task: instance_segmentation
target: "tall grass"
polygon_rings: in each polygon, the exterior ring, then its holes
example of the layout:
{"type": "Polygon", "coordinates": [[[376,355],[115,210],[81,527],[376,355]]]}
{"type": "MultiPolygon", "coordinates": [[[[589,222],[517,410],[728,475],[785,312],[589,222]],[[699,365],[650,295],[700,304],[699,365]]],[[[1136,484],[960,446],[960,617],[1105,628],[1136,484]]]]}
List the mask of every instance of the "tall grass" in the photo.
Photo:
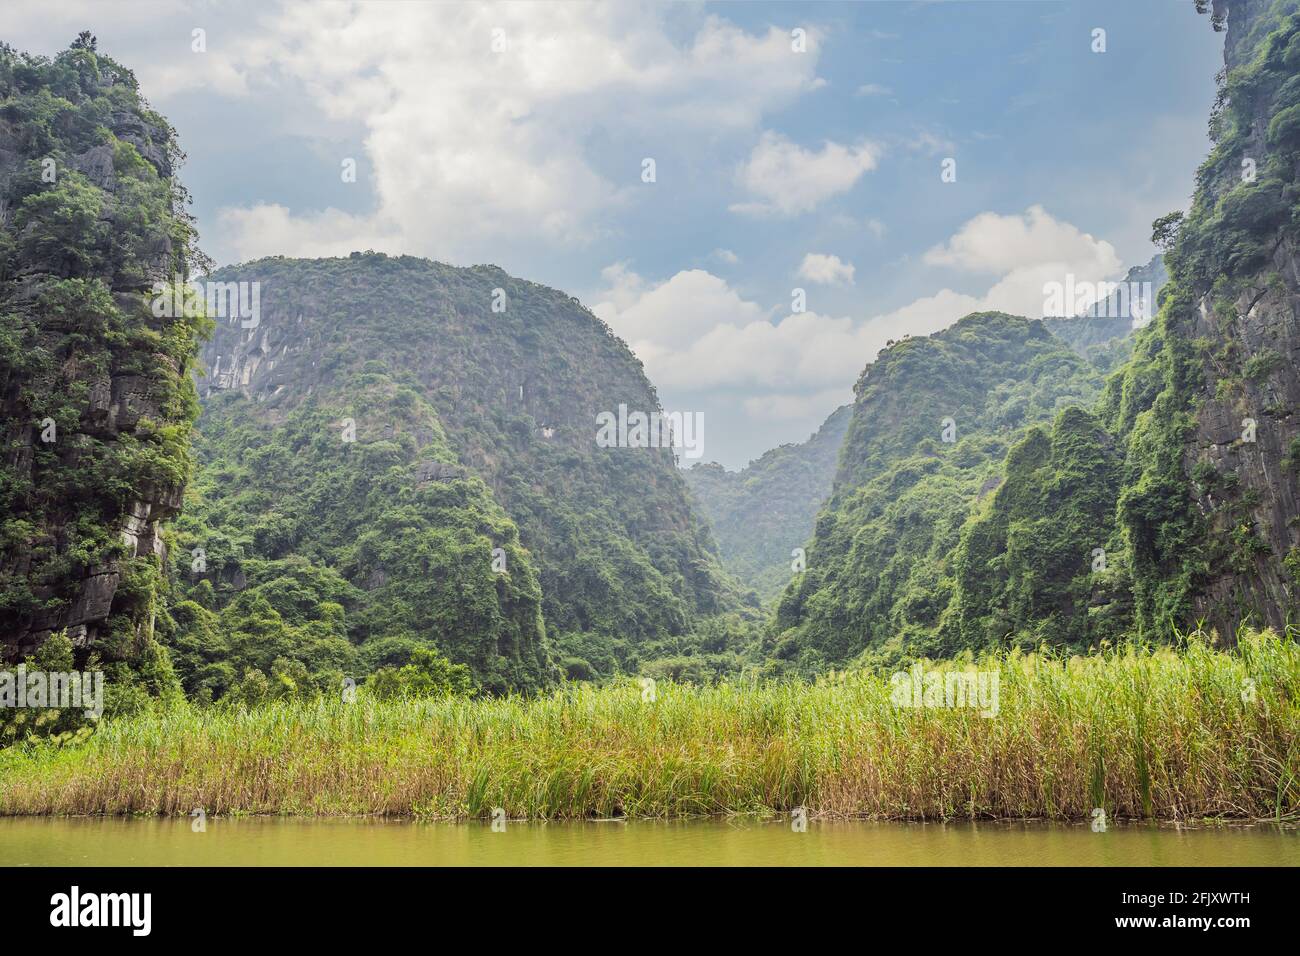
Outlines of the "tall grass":
{"type": "Polygon", "coordinates": [[[780,811],[804,805],[813,813],[894,818],[1038,817],[1082,820],[1099,806],[1110,816],[1166,819],[1295,817],[1299,810],[1300,650],[1293,641],[1267,633],[1245,636],[1234,653],[1219,653],[1194,640],[1183,651],[1127,649],[1086,657],[1011,654],[977,664],[999,674],[999,710],[993,718],[969,708],[908,708],[892,703],[889,677],[864,673],[812,684],[659,686],[652,702],[634,682],[607,688],[572,686],[545,698],[321,701],[225,711],[187,706],[108,722],[86,743],[72,748],[31,741],[0,752],[0,814],[185,814],[200,806],[208,813],[351,814],[424,814],[445,818],[486,816],[499,806],[512,818],[645,817],[780,811]]]}

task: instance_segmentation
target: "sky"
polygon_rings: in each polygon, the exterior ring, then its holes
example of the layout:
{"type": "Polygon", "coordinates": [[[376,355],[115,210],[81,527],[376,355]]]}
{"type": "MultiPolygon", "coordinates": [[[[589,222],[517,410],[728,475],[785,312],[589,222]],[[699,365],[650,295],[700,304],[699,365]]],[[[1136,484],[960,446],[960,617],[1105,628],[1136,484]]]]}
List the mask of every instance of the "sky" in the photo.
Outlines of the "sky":
{"type": "Polygon", "coordinates": [[[704,457],[735,469],[780,443],[805,440],[838,405],[852,400],[852,384],[890,339],[935,333],[979,308],[1040,316],[1047,282],[1114,280],[1151,257],[1150,222],[1189,203],[1195,170],[1208,151],[1207,124],[1223,42],[1188,0],[955,0],[951,2],[615,3],[198,2],[6,0],[0,11],[0,40],[27,52],[53,56],[85,28],[97,35],[99,49],[135,71],[145,96],[178,130],[202,248],[221,265],[270,255],[327,256],[368,249],[468,265],[484,262],[575,295],[613,328],[642,360],[666,410],[703,415],[704,457]]]}

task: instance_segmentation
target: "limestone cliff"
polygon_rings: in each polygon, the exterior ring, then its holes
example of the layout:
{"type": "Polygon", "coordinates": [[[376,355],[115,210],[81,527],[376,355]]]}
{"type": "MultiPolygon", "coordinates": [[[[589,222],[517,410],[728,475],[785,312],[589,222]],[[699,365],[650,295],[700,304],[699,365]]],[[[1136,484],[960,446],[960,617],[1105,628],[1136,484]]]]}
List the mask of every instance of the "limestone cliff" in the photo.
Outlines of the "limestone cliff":
{"type": "Polygon", "coordinates": [[[1244,619],[1281,628],[1300,616],[1300,356],[1300,84],[1300,21],[1295,3],[1235,0],[1219,8],[1226,17],[1225,76],[1214,122],[1218,145],[1200,172],[1198,194],[1175,253],[1179,269],[1193,294],[1190,306],[1178,309],[1175,328],[1185,340],[1201,343],[1201,362],[1189,382],[1194,411],[1183,453],[1183,469],[1192,479],[1198,512],[1221,547],[1194,601],[1195,611],[1229,634],[1244,619]]]}
{"type": "Polygon", "coordinates": [[[185,275],[191,261],[193,233],[173,171],[180,157],[171,127],[142,101],[133,74],[96,51],[94,38],[84,33],[73,46],[52,60],[17,53],[0,43],[0,519],[0,653],[7,660],[31,652],[52,632],[65,628],[82,653],[93,647],[105,659],[131,659],[151,638],[160,606],[164,552],[159,525],[179,507],[188,468],[187,435],[197,407],[188,369],[204,320],[153,314],[153,284],[185,275]]]}
{"type": "MultiPolygon", "coordinates": [[[[1030,339],[1021,331],[999,340],[969,318],[931,339],[887,350],[861,379],[832,498],[817,523],[807,573],[784,593],[768,641],[775,663],[806,671],[846,661],[947,654],[974,647],[1053,644],[1085,649],[1132,638],[1166,643],[1201,624],[1230,645],[1241,626],[1282,628],[1300,623],[1300,268],[1300,3],[1295,0],[1221,0],[1212,11],[1216,29],[1226,26],[1225,65],[1210,123],[1213,152],[1200,168],[1191,209],[1158,218],[1152,231],[1169,273],[1154,318],[1136,331],[1115,368],[1111,353],[1094,370],[1114,369],[1098,402],[1054,395],[1055,416],[1012,435],[1006,445],[968,445],[972,420],[983,429],[998,421],[976,403],[1004,375],[1022,384],[1026,374],[1000,362],[1030,339]],[[945,414],[957,441],[923,458],[925,434],[945,414]],[[949,366],[926,375],[904,374],[925,348],[949,366]],[[982,334],[978,361],[961,361],[963,323],[982,334]]],[[[1063,337],[1127,332],[1123,316],[1099,323],[1068,321],[1063,337]]],[[[1014,388],[995,409],[1021,406],[1014,388]]]]}
{"type": "MultiPolygon", "coordinates": [[[[214,400],[226,392],[248,397],[270,422],[327,393],[346,400],[348,377],[369,368],[410,389],[436,413],[458,465],[481,480],[519,528],[520,541],[538,567],[546,625],[557,634],[600,635],[600,644],[645,653],[649,642],[672,641],[688,633],[698,619],[733,605],[736,589],[721,571],[708,527],[692,508],[671,447],[601,447],[596,416],[625,407],[646,412],[659,410],[658,398],[634,355],[602,322],[562,292],[509,276],[494,266],[459,268],[406,256],[355,253],[349,257],[314,260],[271,258],[219,270],[212,281],[257,283],[259,318],[222,317],[203,353],[204,433],[226,413],[214,400]]],[[[355,414],[358,434],[383,432],[390,421],[355,414]]]]}

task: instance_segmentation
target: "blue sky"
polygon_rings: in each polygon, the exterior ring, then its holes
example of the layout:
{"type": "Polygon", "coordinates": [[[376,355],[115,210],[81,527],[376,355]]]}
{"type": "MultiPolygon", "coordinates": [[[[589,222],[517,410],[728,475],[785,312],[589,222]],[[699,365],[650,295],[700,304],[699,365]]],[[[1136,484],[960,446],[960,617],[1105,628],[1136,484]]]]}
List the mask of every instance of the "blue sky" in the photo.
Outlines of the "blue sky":
{"type": "Polygon", "coordinates": [[[705,414],[704,456],[736,468],[775,444],[804,439],[850,392],[856,376],[888,339],[937,331],[978,307],[1040,315],[1044,280],[1113,279],[1152,256],[1148,224],[1159,214],[1185,206],[1201,158],[1223,41],[1186,1],[537,4],[66,2],[55,8],[21,0],[0,11],[0,38],[30,52],[54,54],[84,28],[98,35],[100,48],[136,71],[147,98],[175,124],[190,159],[183,170],[206,250],[222,264],[268,254],[334,255],[365,247],[465,264],[487,262],[577,295],[633,346],[668,409],[705,414]],[[956,181],[940,181],[943,160],[955,160],[956,181]],[[791,313],[795,288],[804,289],[807,311],[791,313]],[[356,182],[342,181],[341,163],[356,160],[356,182]],[[655,182],[642,181],[644,159],[655,160],[655,182]],[[1105,29],[1105,53],[1092,51],[1096,28],[1105,29]]]}

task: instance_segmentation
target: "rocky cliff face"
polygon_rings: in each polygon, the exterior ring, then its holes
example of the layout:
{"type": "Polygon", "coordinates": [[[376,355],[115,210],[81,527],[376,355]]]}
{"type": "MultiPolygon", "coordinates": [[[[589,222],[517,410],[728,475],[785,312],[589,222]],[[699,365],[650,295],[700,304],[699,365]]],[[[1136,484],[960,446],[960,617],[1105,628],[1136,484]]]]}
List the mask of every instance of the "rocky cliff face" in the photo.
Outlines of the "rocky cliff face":
{"type": "Polygon", "coordinates": [[[164,549],[159,524],[177,512],[188,465],[186,435],[196,407],[188,368],[202,320],[154,315],[150,295],[154,283],[186,273],[193,234],[183,208],[184,193],[172,178],[177,152],[171,128],[141,102],[132,73],[94,51],[94,39],[85,36],[53,61],[18,54],[0,44],[0,393],[0,651],[10,661],[34,650],[49,634],[65,628],[78,649],[94,648],[106,659],[128,659],[151,639],[159,604],[164,549]]]}
{"type": "Polygon", "coordinates": [[[533,557],[520,546],[518,530],[481,480],[457,463],[435,410],[414,390],[373,364],[316,386],[310,397],[298,401],[260,400],[233,388],[209,394],[195,444],[200,465],[175,531],[177,561],[169,645],[186,691],[224,697],[250,668],[273,675],[301,669],[328,685],[404,659],[419,648],[435,647],[488,692],[524,692],[546,688],[556,678],[541,615],[541,593],[533,557]]]}
{"type": "Polygon", "coordinates": [[[1300,620],[1300,372],[1300,243],[1294,210],[1300,190],[1300,138],[1295,131],[1296,112],[1300,110],[1300,31],[1295,4],[1236,1],[1219,7],[1227,25],[1224,92],[1217,118],[1220,145],[1201,172],[1201,186],[1178,260],[1193,292],[1191,307],[1179,310],[1175,328],[1187,340],[1208,343],[1189,384],[1195,411],[1182,456],[1183,470],[1193,481],[1196,506],[1209,534],[1221,542],[1220,559],[1211,562],[1194,604],[1195,612],[1229,635],[1243,621],[1280,628],[1300,620]],[[1211,247],[1204,241],[1209,229],[1219,229],[1235,242],[1211,247]],[[1244,204],[1249,216],[1235,222],[1232,214],[1235,205],[1244,204]]]}
{"type": "MultiPolygon", "coordinates": [[[[851,421],[844,440],[831,498],[817,517],[806,566],[782,596],[767,644],[775,663],[806,674],[852,662],[890,662],[912,653],[946,656],[965,645],[966,637],[947,623],[967,592],[993,570],[988,561],[976,561],[982,574],[968,575],[957,559],[965,526],[1009,496],[1002,487],[1008,452],[1030,424],[1051,422],[1060,407],[1095,400],[1102,387],[1102,373],[1048,333],[1042,322],[996,313],[977,313],[930,337],[905,339],[882,352],[858,380],[851,421]]],[[[1084,544],[1077,542],[1073,564],[1083,568],[1084,544]]],[[[1053,488],[1041,495],[1049,501],[1061,493],[1053,488]]]]}

